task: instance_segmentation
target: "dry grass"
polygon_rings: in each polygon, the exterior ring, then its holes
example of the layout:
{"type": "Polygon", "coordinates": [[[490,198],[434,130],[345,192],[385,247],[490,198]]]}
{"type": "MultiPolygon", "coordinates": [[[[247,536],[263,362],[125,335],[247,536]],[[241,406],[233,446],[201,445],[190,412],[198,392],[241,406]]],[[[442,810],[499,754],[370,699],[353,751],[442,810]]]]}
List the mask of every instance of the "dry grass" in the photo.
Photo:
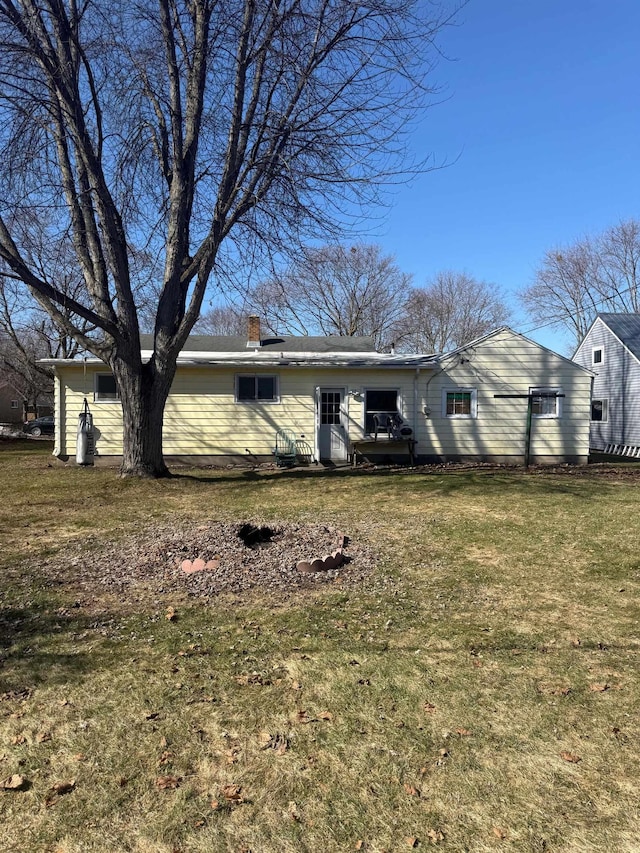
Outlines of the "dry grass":
{"type": "Polygon", "coordinates": [[[0,530],[4,584],[0,600],[0,780],[22,774],[26,789],[0,792],[0,847],[4,850],[88,853],[92,851],[264,853],[330,853],[361,849],[378,853],[436,846],[450,851],[640,851],[637,781],[640,775],[638,685],[640,559],[637,554],[640,483],[635,471],[532,474],[505,471],[290,473],[194,472],[166,483],[119,481],[111,471],[50,467],[41,444],[0,445],[0,530]],[[45,573],[26,569],[34,558],[58,550],[76,536],[126,537],[153,518],[228,519],[253,516],[294,521],[326,521],[365,541],[382,556],[377,581],[363,590],[332,589],[300,594],[277,606],[259,594],[221,598],[211,605],[166,594],[135,605],[104,598],[75,605],[74,580],[51,587],[45,573]],[[74,780],[72,791],[55,794],[55,784],[74,780]],[[179,612],[175,622],[163,617],[170,604],[179,612]]]}

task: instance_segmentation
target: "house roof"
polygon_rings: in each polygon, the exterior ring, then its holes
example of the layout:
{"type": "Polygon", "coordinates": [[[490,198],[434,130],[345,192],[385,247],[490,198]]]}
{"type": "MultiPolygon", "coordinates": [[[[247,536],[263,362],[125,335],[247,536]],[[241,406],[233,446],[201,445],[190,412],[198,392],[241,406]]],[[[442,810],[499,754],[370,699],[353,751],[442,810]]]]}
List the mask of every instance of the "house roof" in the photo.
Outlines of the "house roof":
{"type": "Polygon", "coordinates": [[[597,318],[604,322],[611,331],[621,342],[636,358],[640,360],[640,314],[636,313],[598,313],[597,318]]]}
{"type": "MultiPolygon", "coordinates": [[[[376,351],[373,338],[364,336],[274,336],[261,339],[259,347],[248,346],[246,336],[189,335],[181,353],[243,353],[252,352],[321,353],[372,353],[376,351]]],[[[153,335],[141,335],[141,350],[150,354],[153,349],[153,335]]]]}
{"type": "MultiPolygon", "coordinates": [[[[357,336],[288,336],[263,338],[258,346],[248,346],[246,336],[225,336],[191,335],[178,356],[177,363],[184,366],[212,365],[241,367],[247,370],[257,366],[266,367],[294,366],[298,367],[401,368],[432,368],[436,366],[436,356],[424,354],[393,354],[376,352],[373,337],[357,336]]],[[[101,363],[99,359],[89,356],[84,359],[78,357],[69,360],[55,359],[42,360],[42,363],[56,364],[101,363]]],[[[143,360],[151,358],[153,351],[153,335],[141,335],[141,353],[143,360]]]]}

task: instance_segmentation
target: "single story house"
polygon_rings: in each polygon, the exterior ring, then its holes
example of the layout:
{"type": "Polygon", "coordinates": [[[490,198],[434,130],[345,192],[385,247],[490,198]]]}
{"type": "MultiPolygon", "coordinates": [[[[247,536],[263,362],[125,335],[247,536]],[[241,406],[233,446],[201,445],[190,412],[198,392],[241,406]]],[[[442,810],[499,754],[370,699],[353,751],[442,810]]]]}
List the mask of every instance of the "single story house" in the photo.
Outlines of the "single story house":
{"type": "MultiPolygon", "coordinates": [[[[163,427],[163,449],[168,463],[208,464],[251,463],[272,460],[278,430],[291,430],[300,461],[339,463],[350,459],[438,461],[470,460],[520,464],[524,461],[541,464],[586,463],[588,454],[591,371],[505,327],[444,355],[376,353],[371,339],[354,337],[260,337],[258,318],[251,318],[248,337],[191,336],[178,359],[176,375],[166,406],[163,427]]],[[[49,360],[55,371],[55,454],[64,460],[75,455],[78,418],[86,398],[94,418],[96,459],[116,462],[122,451],[122,415],[114,378],[99,359],[49,360]]],[[[143,337],[143,348],[152,346],[151,337],[143,337]]]]}
{"type": "Polygon", "coordinates": [[[590,426],[590,445],[592,449],[636,457],[640,456],[640,313],[599,313],[573,357],[574,362],[592,371],[593,375],[590,426]]]}

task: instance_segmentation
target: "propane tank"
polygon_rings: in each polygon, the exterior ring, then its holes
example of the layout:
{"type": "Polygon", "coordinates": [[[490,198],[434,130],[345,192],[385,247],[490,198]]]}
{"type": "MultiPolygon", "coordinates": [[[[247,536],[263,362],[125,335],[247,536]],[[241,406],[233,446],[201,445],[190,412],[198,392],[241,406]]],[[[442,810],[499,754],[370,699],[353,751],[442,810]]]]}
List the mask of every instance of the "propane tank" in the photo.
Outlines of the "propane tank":
{"type": "Polygon", "coordinates": [[[76,458],[77,464],[86,466],[94,464],[95,440],[92,415],[89,411],[88,400],[84,398],[84,410],[79,415],[77,433],[76,458]]]}

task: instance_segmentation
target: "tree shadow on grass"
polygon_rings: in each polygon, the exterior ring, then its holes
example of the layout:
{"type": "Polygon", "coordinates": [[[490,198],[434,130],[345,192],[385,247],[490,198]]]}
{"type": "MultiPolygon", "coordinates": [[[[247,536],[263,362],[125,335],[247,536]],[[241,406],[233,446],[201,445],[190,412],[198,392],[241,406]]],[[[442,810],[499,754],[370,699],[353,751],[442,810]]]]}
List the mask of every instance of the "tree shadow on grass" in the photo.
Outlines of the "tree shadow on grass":
{"type": "Polygon", "coordinates": [[[372,480],[387,479],[406,486],[407,491],[423,491],[447,494],[470,490],[480,493],[498,492],[549,495],[567,494],[586,500],[611,492],[621,480],[640,483],[640,468],[630,471],[622,471],[607,467],[571,466],[562,469],[511,467],[507,466],[446,464],[420,467],[363,465],[356,468],[342,466],[255,470],[249,469],[215,474],[184,472],[179,470],[172,473],[174,479],[212,484],[249,482],[255,485],[268,485],[277,480],[293,482],[341,480],[359,483],[372,480]]]}
{"type": "Polygon", "coordinates": [[[102,665],[103,653],[95,648],[96,633],[115,622],[105,613],[97,620],[95,616],[69,610],[63,613],[47,606],[34,604],[27,607],[0,607],[0,699],[19,698],[21,694],[30,692],[42,685],[50,686],[64,684],[72,684],[82,680],[87,673],[94,671],[102,665]],[[85,650],[87,643],[93,644],[91,650],[85,650]]]}

